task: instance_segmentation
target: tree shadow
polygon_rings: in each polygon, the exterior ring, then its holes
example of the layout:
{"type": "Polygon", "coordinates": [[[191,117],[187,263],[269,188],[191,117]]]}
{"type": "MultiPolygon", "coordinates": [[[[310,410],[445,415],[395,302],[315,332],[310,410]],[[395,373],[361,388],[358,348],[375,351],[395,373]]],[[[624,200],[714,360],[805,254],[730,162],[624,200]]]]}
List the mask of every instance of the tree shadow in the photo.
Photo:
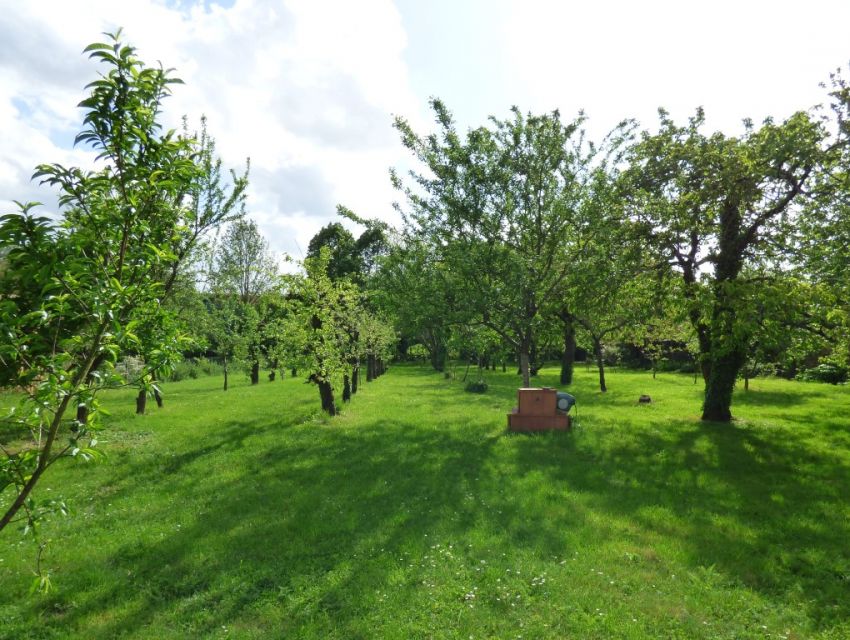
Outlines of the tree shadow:
{"type": "Polygon", "coordinates": [[[786,393],[775,391],[757,390],[751,389],[747,391],[739,389],[734,397],[733,406],[744,407],[774,407],[778,409],[787,406],[801,405],[820,401],[826,397],[824,393],[807,389],[805,395],[799,391],[792,393],[786,393]]]}
{"type": "MultiPolygon", "coordinates": [[[[646,426],[638,421],[602,426],[594,433],[507,434],[502,427],[503,404],[515,401],[516,381],[508,375],[492,384],[493,395],[468,394],[458,383],[435,387],[429,376],[410,375],[405,387],[424,412],[460,402],[480,409],[481,421],[460,425],[452,416],[428,424],[392,411],[347,427],[345,420],[315,421],[312,396],[283,420],[264,418],[229,422],[171,456],[129,460],[121,468],[112,499],[138,500],[150,486],[172,493],[187,521],[174,522],[175,506],[167,501],[154,501],[135,525],[140,532],[111,547],[103,562],[109,573],[108,615],[104,615],[104,592],[93,589],[53,595],[45,604],[33,605],[33,617],[55,608],[65,611],[60,621],[47,616],[48,624],[86,631],[87,638],[111,638],[179,617],[184,636],[208,636],[235,623],[250,631],[251,620],[275,612],[278,636],[300,635],[306,627],[316,635],[373,638],[376,630],[365,625],[380,605],[373,587],[398,584],[398,575],[428,557],[437,541],[466,541],[473,530],[485,531],[500,549],[530,551],[542,558],[568,555],[576,544],[601,544],[619,534],[596,526],[591,542],[575,538],[589,514],[627,522],[635,539],[648,550],[659,533],[681,545],[694,572],[713,566],[732,584],[742,584],[785,606],[795,606],[802,591],[810,619],[825,627],[850,617],[847,512],[850,470],[840,452],[811,446],[811,432],[782,426],[777,432],[744,424],[714,425],[679,419],[646,426]]],[[[101,579],[83,557],[68,571],[82,573],[81,584],[101,579]]],[[[415,589],[399,589],[396,595],[411,613],[421,608],[415,589]]],[[[631,404],[631,399],[613,394],[604,403],[631,404]]],[[[592,383],[572,387],[588,397],[592,383]]],[[[594,412],[608,405],[589,401],[594,412]]]]}
{"type": "Polygon", "coordinates": [[[517,440],[517,456],[527,465],[545,466],[554,482],[591,495],[594,507],[638,525],[645,545],[650,546],[656,531],[678,539],[688,552],[693,569],[716,567],[731,583],[742,584],[788,606],[798,606],[800,593],[804,593],[808,616],[819,626],[842,623],[850,614],[850,554],[845,543],[850,537],[850,524],[846,509],[836,508],[849,502],[850,469],[844,453],[811,447],[808,434],[782,428],[780,437],[765,437],[765,431],[737,425],[676,421],[661,426],[661,434],[623,424],[617,438],[607,441],[604,450],[577,452],[577,464],[564,464],[549,441],[533,439],[517,440]]]}

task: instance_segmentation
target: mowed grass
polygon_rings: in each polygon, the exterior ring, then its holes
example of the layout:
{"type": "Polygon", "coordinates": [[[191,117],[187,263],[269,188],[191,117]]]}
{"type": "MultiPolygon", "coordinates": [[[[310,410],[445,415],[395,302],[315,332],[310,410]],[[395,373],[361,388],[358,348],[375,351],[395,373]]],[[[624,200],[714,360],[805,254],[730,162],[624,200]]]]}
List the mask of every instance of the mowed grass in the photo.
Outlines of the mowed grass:
{"type": "MultiPolygon", "coordinates": [[[[109,460],[95,464],[69,464],[51,471],[40,490],[69,498],[74,516],[54,519],[42,528],[56,590],[46,596],[28,595],[35,549],[10,530],[0,535],[0,638],[849,638],[850,622],[850,388],[762,379],[736,394],[733,425],[706,425],[698,421],[701,387],[688,376],[611,371],[608,394],[598,393],[594,371],[580,368],[571,391],[578,396],[578,425],[572,433],[506,434],[506,413],[514,403],[518,378],[511,373],[488,373],[489,392],[479,397],[424,367],[394,366],[386,376],[366,385],[338,419],[317,416],[318,393],[294,378],[253,387],[239,382],[224,394],[216,377],[167,385],[166,408],[136,417],[131,392],[112,394],[108,402],[112,415],[103,439],[109,460]],[[652,405],[637,405],[641,393],[652,395],[652,405]]],[[[535,383],[557,387],[557,370],[545,369],[535,383]]]]}

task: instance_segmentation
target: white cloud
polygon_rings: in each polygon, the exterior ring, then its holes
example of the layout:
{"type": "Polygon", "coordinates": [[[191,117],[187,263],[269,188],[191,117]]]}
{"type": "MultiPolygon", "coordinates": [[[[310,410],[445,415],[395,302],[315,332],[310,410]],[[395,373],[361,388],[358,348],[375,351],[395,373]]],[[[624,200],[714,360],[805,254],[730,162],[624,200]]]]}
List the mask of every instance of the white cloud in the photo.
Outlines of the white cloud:
{"type": "Polygon", "coordinates": [[[174,127],[186,113],[194,124],[205,113],[224,162],[238,169],[250,155],[253,173],[248,207],[275,249],[297,255],[320,226],[333,218],[335,203],[342,202],[362,215],[395,220],[387,168],[413,164],[391,127],[391,114],[405,115],[420,133],[432,128],[426,105],[427,93],[443,96],[465,126],[483,124],[489,112],[504,118],[509,103],[537,112],[560,108],[566,118],[584,106],[595,138],[623,117],[638,117],[647,126],[655,125],[655,108],[666,105],[679,120],[704,104],[712,127],[736,131],[743,117],[783,116],[821,100],[825,94],[816,85],[850,56],[844,31],[850,20],[850,2],[835,0],[811,0],[803,10],[788,1],[691,3],[660,0],[579,2],[483,0],[441,1],[400,0],[401,15],[391,0],[238,0],[226,8],[208,0],[182,1],[180,7],[158,0],[0,1],[0,133],[0,211],[8,210],[11,199],[52,201],[28,179],[39,162],[87,164],[92,154],[69,147],[82,116],[75,106],[84,95],[83,86],[95,77],[96,66],[79,53],[85,45],[121,25],[145,61],[174,67],[185,82],[166,103],[166,116],[174,127]],[[418,81],[422,95],[414,95],[412,80],[418,81]]]}
{"type": "Polygon", "coordinates": [[[253,174],[248,210],[260,223],[274,250],[297,254],[296,241],[303,248],[319,227],[334,216],[334,205],[341,201],[366,216],[392,217],[391,192],[386,169],[405,155],[391,126],[391,113],[411,113],[421,108],[411,90],[403,58],[406,36],[399,14],[390,0],[322,2],[238,0],[229,8],[202,2],[181,8],[151,0],[125,2],[92,0],[70,3],[49,2],[11,3],[4,9],[0,32],[5,45],[0,56],[0,129],[5,137],[0,153],[0,206],[6,207],[11,199],[30,198],[39,191],[27,180],[37,162],[89,163],[90,153],[67,149],[81,116],[75,106],[84,95],[82,87],[95,77],[96,67],[79,54],[85,45],[122,25],[126,41],[136,46],[143,60],[175,68],[187,85],[177,86],[165,106],[169,126],[178,126],[183,113],[195,124],[204,113],[224,162],[238,169],[250,155],[253,174]]]}
{"type": "Polygon", "coordinates": [[[507,75],[521,97],[520,103],[536,110],[559,108],[568,116],[585,107],[596,133],[625,117],[638,117],[647,127],[656,124],[656,107],[664,106],[679,120],[692,114],[697,106],[704,105],[710,126],[730,132],[739,132],[742,118],[751,117],[757,122],[767,116],[782,118],[824,100],[824,92],[817,86],[838,66],[846,65],[850,52],[847,47],[846,26],[850,21],[850,3],[834,0],[812,0],[804,5],[786,0],[759,1],[719,0],[709,3],[682,2],[677,0],[572,2],[529,0],[515,4],[503,26],[503,37],[509,48],[507,75]]]}

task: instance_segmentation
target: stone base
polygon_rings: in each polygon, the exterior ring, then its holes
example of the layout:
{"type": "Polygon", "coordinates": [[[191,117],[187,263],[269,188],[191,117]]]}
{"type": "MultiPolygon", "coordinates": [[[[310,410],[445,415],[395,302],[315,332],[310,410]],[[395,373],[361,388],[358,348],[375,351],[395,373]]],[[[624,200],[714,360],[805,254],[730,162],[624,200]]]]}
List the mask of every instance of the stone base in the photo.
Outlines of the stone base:
{"type": "Polygon", "coordinates": [[[518,432],[527,432],[551,430],[570,430],[571,426],[570,417],[565,414],[559,414],[547,416],[531,415],[525,415],[513,412],[508,415],[508,430],[518,432]]]}

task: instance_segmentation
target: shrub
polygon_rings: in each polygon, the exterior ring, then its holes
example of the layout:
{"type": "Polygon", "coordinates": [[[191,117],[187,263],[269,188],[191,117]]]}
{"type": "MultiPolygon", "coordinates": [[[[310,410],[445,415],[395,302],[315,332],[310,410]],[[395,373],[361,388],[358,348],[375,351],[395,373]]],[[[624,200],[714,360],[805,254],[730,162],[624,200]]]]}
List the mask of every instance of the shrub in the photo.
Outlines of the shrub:
{"type": "Polygon", "coordinates": [[[481,379],[477,381],[471,381],[467,383],[465,387],[465,391],[473,393],[484,393],[487,391],[488,387],[487,383],[481,379]]]}
{"type": "Polygon", "coordinates": [[[837,384],[846,382],[848,378],[848,369],[831,363],[823,363],[813,368],[805,370],[797,375],[797,379],[805,381],[822,382],[824,383],[837,384]]]}
{"type": "Polygon", "coordinates": [[[206,376],[215,375],[223,375],[223,366],[219,363],[202,357],[197,359],[197,365],[200,371],[206,376]]]}
{"type": "Polygon", "coordinates": [[[168,381],[176,382],[187,379],[196,379],[203,376],[220,375],[223,373],[221,365],[216,362],[201,357],[196,359],[192,358],[185,359],[177,363],[174,368],[167,377],[168,381]]]}
{"type": "Polygon", "coordinates": [[[407,353],[408,359],[419,362],[424,362],[428,360],[429,354],[428,350],[421,344],[418,343],[413,345],[408,349],[407,353]]]}
{"type": "Polygon", "coordinates": [[[200,371],[196,361],[189,359],[178,362],[168,377],[169,380],[175,382],[187,379],[195,379],[199,377],[200,371]]]}

